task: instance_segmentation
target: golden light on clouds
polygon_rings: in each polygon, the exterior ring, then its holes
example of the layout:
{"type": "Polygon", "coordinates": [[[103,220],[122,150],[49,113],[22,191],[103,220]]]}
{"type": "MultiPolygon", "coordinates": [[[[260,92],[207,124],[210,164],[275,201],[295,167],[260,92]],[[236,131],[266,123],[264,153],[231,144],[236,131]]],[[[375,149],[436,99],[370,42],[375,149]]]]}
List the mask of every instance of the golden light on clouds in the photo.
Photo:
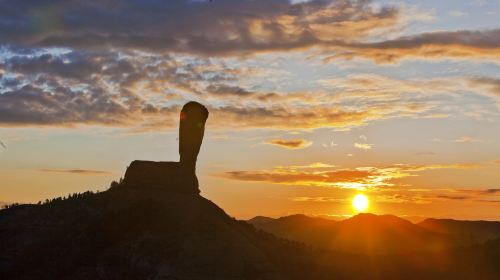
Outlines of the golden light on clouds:
{"type": "Polygon", "coordinates": [[[430,170],[451,169],[470,169],[477,168],[481,165],[475,164],[451,164],[417,165],[399,164],[375,167],[369,166],[350,168],[342,168],[327,164],[315,163],[314,164],[301,166],[278,166],[269,170],[241,171],[228,171],[221,174],[216,174],[216,176],[228,179],[243,181],[260,182],[266,182],[276,184],[325,187],[333,187],[337,188],[363,190],[369,188],[391,187],[395,185],[394,179],[403,178],[413,176],[418,176],[418,173],[430,170]]]}
{"type": "Polygon", "coordinates": [[[271,139],[266,142],[266,143],[288,149],[303,149],[308,147],[312,145],[312,141],[310,141],[303,139],[293,139],[289,140],[281,139],[271,139]]]}
{"type": "Polygon", "coordinates": [[[355,143],[354,146],[356,148],[364,150],[371,150],[373,146],[373,144],[361,143],[355,143]]]}

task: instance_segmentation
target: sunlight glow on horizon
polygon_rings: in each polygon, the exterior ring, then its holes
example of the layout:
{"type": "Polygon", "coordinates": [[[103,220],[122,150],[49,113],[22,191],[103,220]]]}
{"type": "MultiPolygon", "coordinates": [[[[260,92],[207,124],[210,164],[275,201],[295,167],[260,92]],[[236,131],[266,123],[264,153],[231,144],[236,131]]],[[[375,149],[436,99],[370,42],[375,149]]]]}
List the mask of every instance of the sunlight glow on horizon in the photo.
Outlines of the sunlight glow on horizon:
{"type": "Polygon", "coordinates": [[[352,205],[354,209],[358,212],[362,212],[366,210],[367,209],[369,205],[369,201],[367,196],[363,194],[357,194],[353,199],[352,201],[352,205]]]}

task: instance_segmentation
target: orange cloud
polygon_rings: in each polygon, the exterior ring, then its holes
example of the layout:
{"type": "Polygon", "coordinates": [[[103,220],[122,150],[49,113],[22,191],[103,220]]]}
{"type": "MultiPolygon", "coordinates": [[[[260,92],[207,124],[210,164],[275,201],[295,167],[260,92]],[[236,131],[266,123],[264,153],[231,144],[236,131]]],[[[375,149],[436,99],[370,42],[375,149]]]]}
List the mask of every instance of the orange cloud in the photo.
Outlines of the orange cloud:
{"type": "Polygon", "coordinates": [[[335,197],[324,197],[320,196],[314,197],[300,196],[302,197],[295,197],[291,198],[292,201],[297,202],[327,202],[332,203],[330,202],[344,203],[348,202],[348,199],[344,199],[335,197]]]}
{"type": "Polygon", "coordinates": [[[333,108],[325,105],[297,106],[290,104],[257,107],[240,105],[231,105],[212,108],[211,121],[209,125],[220,127],[239,129],[244,128],[257,128],[302,129],[312,129],[326,127],[344,128],[348,127],[365,125],[372,121],[377,120],[401,117],[415,116],[432,108],[433,104],[427,103],[427,104],[407,102],[402,103],[382,104],[378,104],[361,106],[357,109],[339,106],[341,108],[333,108]]]}
{"type": "Polygon", "coordinates": [[[41,172],[58,173],[74,174],[81,175],[100,175],[111,174],[111,172],[98,170],[94,170],[76,169],[39,169],[37,170],[41,172]]]}
{"type": "Polygon", "coordinates": [[[312,143],[314,142],[303,139],[294,139],[290,140],[278,139],[273,139],[268,141],[265,143],[282,147],[289,149],[303,149],[308,147],[312,145],[312,143]]]}
{"type": "MultiPolygon", "coordinates": [[[[475,190],[467,189],[413,189],[392,187],[390,188],[375,188],[367,190],[371,200],[375,203],[404,204],[429,204],[436,201],[445,201],[450,200],[458,202],[463,201],[473,201],[485,203],[500,203],[500,189],[479,189],[475,190]]],[[[339,190],[335,196],[305,196],[291,197],[290,200],[297,202],[328,203],[349,203],[352,195],[352,190],[339,190]]]]}
{"type": "Polygon", "coordinates": [[[317,186],[360,189],[387,186],[394,186],[392,180],[411,176],[417,176],[416,173],[429,170],[448,169],[468,169],[480,166],[476,164],[453,164],[419,165],[408,165],[398,164],[389,166],[377,167],[360,167],[349,169],[336,168],[324,169],[295,166],[289,167],[280,166],[270,170],[246,171],[229,171],[216,176],[234,180],[260,182],[265,182],[279,184],[317,186]]]}
{"type": "Polygon", "coordinates": [[[362,57],[372,59],[379,63],[392,63],[403,58],[447,58],[447,57],[459,59],[470,58],[480,58],[498,60],[500,56],[500,29],[492,29],[494,30],[476,31],[453,31],[424,33],[411,36],[407,36],[392,40],[383,41],[372,43],[346,43],[333,47],[337,52],[336,54],[328,57],[326,61],[341,58],[351,59],[357,57],[362,57]]]}
{"type": "Polygon", "coordinates": [[[474,78],[469,78],[469,81],[470,85],[475,86],[479,86],[487,88],[487,89],[493,96],[500,97],[500,80],[499,78],[485,77],[476,77],[474,78]]]}

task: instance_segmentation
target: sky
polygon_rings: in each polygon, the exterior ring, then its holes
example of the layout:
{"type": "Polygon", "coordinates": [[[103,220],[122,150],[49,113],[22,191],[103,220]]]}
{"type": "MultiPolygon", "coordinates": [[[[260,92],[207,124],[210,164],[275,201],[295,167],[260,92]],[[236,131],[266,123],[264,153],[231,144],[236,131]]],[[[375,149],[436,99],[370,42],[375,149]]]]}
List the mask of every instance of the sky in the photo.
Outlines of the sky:
{"type": "Polygon", "coordinates": [[[500,0],[442,1],[313,0],[309,1],[268,0],[140,0],[79,0],[0,1],[0,203],[31,203],[76,192],[107,190],[112,180],[119,180],[132,160],[178,161],[178,117],[182,105],[191,99],[203,103],[210,111],[197,169],[202,195],[215,202],[231,215],[243,219],[259,215],[275,217],[299,213],[340,218],[356,214],[350,200],[360,192],[370,198],[369,212],[411,217],[500,220],[500,0]]]}

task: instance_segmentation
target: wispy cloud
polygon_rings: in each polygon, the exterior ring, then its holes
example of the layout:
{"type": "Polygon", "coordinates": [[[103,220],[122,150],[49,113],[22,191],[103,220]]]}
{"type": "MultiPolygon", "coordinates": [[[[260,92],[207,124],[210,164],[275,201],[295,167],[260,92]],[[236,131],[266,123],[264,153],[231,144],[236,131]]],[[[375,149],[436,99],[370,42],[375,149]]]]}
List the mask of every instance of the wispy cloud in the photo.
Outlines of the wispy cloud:
{"type": "Polygon", "coordinates": [[[426,33],[403,37],[392,40],[383,41],[372,43],[350,43],[343,46],[337,46],[337,53],[327,58],[327,61],[340,58],[345,58],[349,59],[357,57],[363,57],[372,59],[379,63],[392,63],[403,58],[429,58],[433,59],[446,58],[464,59],[469,58],[486,58],[497,60],[500,56],[500,29],[479,31],[474,30],[458,31],[447,31],[426,33]]]}
{"type": "Polygon", "coordinates": [[[37,171],[41,172],[54,173],[64,173],[68,174],[85,175],[102,175],[111,174],[109,171],[95,170],[75,169],[38,169],[37,171]]]}
{"type": "Polygon", "coordinates": [[[312,145],[312,143],[314,142],[303,139],[293,139],[289,140],[281,139],[273,139],[266,141],[266,143],[277,146],[289,149],[303,149],[308,147],[312,145]]]}
{"type": "MultiPolygon", "coordinates": [[[[500,203],[500,189],[457,189],[453,188],[447,189],[415,189],[393,187],[381,189],[376,188],[365,190],[369,196],[371,201],[378,204],[429,204],[435,202],[443,202],[447,203],[451,201],[458,203],[463,202],[471,202],[471,201],[483,203],[500,203]]],[[[336,194],[331,196],[303,196],[291,197],[290,200],[296,202],[323,203],[338,203],[349,204],[352,197],[352,190],[337,190],[336,194]]]]}
{"type": "Polygon", "coordinates": [[[459,138],[454,140],[454,142],[459,143],[472,143],[481,142],[481,140],[476,138],[472,136],[463,136],[459,138]]]}
{"type": "Polygon", "coordinates": [[[298,185],[317,186],[358,189],[389,186],[394,186],[392,180],[412,176],[417,176],[417,173],[430,170],[451,169],[469,169],[479,167],[475,164],[446,164],[424,165],[408,165],[399,164],[395,165],[376,167],[336,168],[316,169],[280,166],[270,170],[244,171],[230,171],[216,175],[228,179],[244,181],[265,182],[279,184],[298,185]]]}
{"type": "Polygon", "coordinates": [[[314,197],[303,196],[299,197],[295,197],[291,198],[292,201],[297,202],[326,202],[330,203],[334,202],[335,203],[344,203],[349,200],[346,199],[334,197],[328,197],[318,196],[314,197]]]}
{"type": "Polygon", "coordinates": [[[356,148],[364,150],[370,150],[372,149],[374,145],[373,144],[363,143],[355,143],[354,146],[356,148]]]}
{"type": "Polygon", "coordinates": [[[429,199],[438,200],[445,200],[468,201],[474,201],[490,203],[493,202],[500,202],[500,189],[447,189],[445,190],[435,190],[431,192],[425,196],[429,199]]]}
{"type": "Polygon", "coordinates": [[[500,98],[500,78],[496,78],[484,76],[480,77],[478,77],[468,78],[469,85],[475,87],[481,87],[486,89],[488,93],[494,97],[500,98]]]}

